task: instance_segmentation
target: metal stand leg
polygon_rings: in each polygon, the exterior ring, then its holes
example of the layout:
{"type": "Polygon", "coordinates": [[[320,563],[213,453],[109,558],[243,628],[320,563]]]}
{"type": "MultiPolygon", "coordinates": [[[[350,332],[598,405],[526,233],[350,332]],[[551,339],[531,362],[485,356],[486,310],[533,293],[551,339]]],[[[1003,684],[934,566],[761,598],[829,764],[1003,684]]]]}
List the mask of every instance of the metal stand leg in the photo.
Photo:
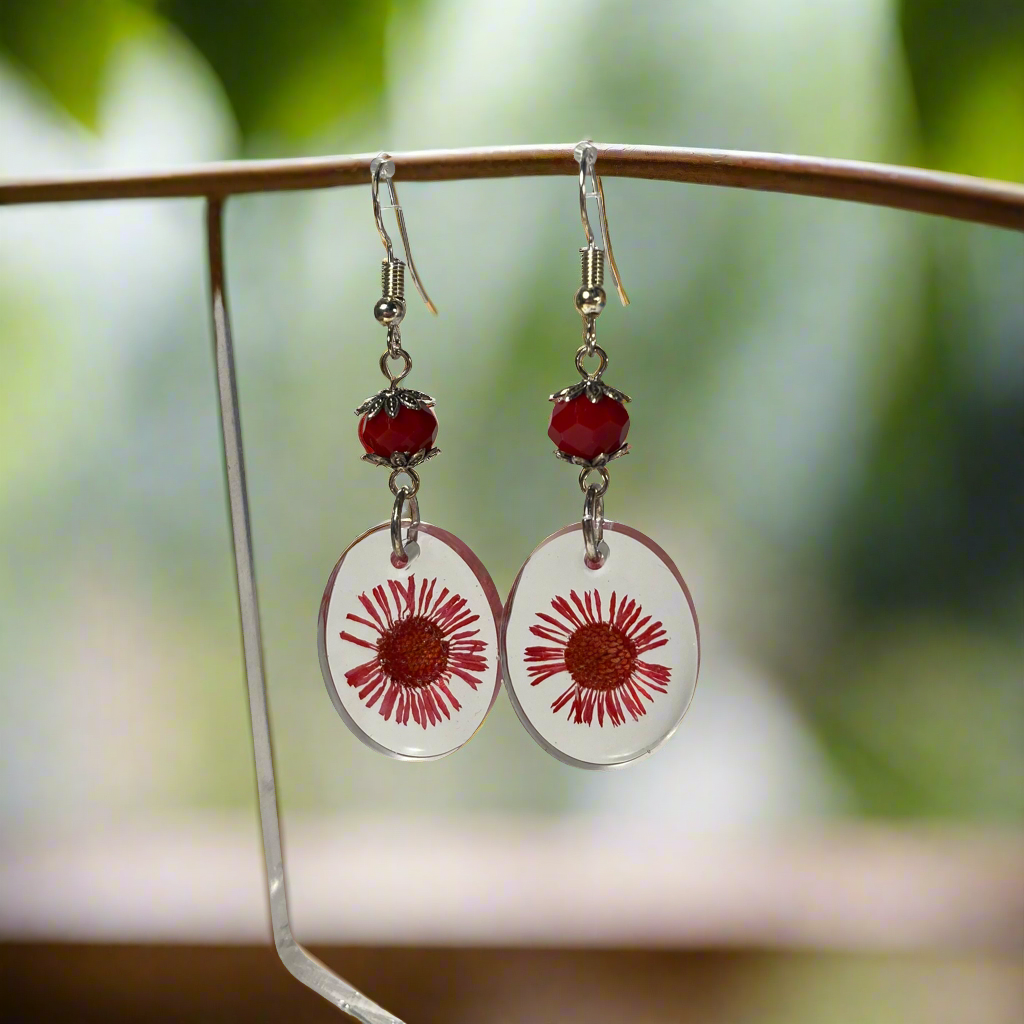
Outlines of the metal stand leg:
{"type": "Polygon", "coordinates": [[[283,964],[297,979],[363,1024],[403,1024],[399,1019],[384,1010],[315,959],[294,938],[289,921],[263,663],[261,632],[254,569],[232,340],[225,290],[222,230],[222,199],[207,199],[207,232],[215,358],[228,498],[232,530],[256,775],[274,942],[283,964]]]}

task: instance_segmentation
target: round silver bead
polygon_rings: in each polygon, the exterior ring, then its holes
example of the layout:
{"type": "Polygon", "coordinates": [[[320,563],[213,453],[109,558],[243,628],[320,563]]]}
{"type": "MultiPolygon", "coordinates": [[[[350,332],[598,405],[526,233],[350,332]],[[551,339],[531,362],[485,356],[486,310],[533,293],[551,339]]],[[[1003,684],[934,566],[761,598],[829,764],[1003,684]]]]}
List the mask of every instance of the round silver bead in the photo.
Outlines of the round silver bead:
{"type": "Polygon", "coordinates": [[[403,300],[396,298],[383,297],[375,303],[373,312],[376,320],[383,325],[388,326],[400,324],[406,314],[406,306],[403,300]]]}
{"type": "Polygon", "coordinates": [[[599,285],[589,286],[584,285],[577,290],[574,301],[576,308],[581,315],[597,315],[603,310],[606,304],[606,294],[604,289],[599,285]]]}

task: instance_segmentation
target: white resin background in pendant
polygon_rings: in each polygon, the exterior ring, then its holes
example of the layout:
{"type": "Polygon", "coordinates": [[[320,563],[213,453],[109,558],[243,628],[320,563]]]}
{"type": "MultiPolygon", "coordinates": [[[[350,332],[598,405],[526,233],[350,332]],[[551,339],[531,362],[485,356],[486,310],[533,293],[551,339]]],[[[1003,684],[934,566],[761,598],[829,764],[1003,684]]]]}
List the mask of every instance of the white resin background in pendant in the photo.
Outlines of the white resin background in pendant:
{"type": "Polygon", "coordinates": [[[603,769],[623,766],[648,756],[672,735],[689,707],[696,687],[700,656],[699,626],[693,602],[682,576],[667,554],[647,536],[622,524],[604,522],[607,557],[599,569],[586,568],[581,525],[575,523],[546,539],[523,565],[505,604],[501,643],[507,692],[524,726],[547,751],[564,762],[577,767],[603,769]]]}
{"type": "Polygon", "coordinates": [[[420,524],[416,546],[408,545],[412,557],[404,568],[393,567],[390,523],[373,528],[350,545],[333,569],[323,596],[318,623],[320,662],[327,690],[339,715],[364,743],[378,751],[401,759],[430,760],[456,751],[474,735],[496,699],[501,680],[497,639],[501,613],[500,597],[486,569],[467,546],[449,532],[427,523],[420,524]]]}

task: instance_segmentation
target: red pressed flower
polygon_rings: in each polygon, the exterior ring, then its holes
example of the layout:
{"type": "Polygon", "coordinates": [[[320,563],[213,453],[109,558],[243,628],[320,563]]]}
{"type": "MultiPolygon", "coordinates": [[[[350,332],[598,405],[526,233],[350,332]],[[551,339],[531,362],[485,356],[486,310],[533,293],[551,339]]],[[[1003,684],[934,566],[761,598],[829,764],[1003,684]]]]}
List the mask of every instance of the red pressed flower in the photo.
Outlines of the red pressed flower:
{"type": "Polygon", "coordinates": [[[654,702],[652,691],[666,694],[671,668],[639,660],[642,654],[668,643],[661,621],[652,622],[635,600],[625,597],[619,603],[613,591],[606,621],[603,616],[601,595],[596,591],[586,592],[582,601],[575,591],[570,592],[571,602],[558,596],[550,603],[559,618],[540,612],[536,614],[543,624],[532,625],[529,631],[536,636],[555,643],[557,647],[528,647],[525,654],[532,686],[566,671],[573,682],[550,706],[556,713],[571,702],[568,718],[578,724],[592,725],[595,709],[599,727],[603,727],[606,715],[613,728],[624,723],[626,711],[636,721],[647,712],[643,700],[654,702]]]}
{"type": "Polygon", "coordinates": [[[487,643],[475,637],[480,631],[465,629],[480,618],[469,610],[466,599],[443,588],[435,598],[436,579],[421,581],[418,594],[413,574],[405,585],[393,579],[372,589],[372,599],[364,593],[358,597],[369,618],[349,613],[346,618],[370,628],[378,635],[369,641],[346,632],[339,633],[342,639],[375,652],[370,660],[345,673],[349,685],[358,689],[358,696],[370,708],[380,701],[379,714],[388,721],[394,712],[396,724],[407,725],[410,718],[424,729],[437,724],[462,707],[448,685],[456,675],[474,690],[482,683],[475,674],[487,671],[487,661],[481,654],[487,643]]]}

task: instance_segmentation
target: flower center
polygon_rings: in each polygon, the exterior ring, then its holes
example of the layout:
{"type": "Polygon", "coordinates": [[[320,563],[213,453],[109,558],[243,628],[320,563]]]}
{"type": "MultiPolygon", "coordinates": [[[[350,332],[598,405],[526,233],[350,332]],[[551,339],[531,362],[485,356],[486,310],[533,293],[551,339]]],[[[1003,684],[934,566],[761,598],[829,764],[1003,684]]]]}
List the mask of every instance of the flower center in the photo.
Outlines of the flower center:
{"type": "Polygon", "coordinates": [[[444,673],[447,667],[449,654],[449,644],[439,626],[425,617],[415,616],[395,622],[377,641],[378,658],[381,667],[386,676],[403,686],[417,688],[428,686],[438,680],[444,673]]]}
{"type": "Polygon", "coordinates": [[[602,691],[615,689],[622,685],[630,678],[636,662],[637,654],[635,643],[610,623],[588,623],[578,628],[569,639],[564,655],[566,667],[575,682],[581,686],[602,691]]]}

